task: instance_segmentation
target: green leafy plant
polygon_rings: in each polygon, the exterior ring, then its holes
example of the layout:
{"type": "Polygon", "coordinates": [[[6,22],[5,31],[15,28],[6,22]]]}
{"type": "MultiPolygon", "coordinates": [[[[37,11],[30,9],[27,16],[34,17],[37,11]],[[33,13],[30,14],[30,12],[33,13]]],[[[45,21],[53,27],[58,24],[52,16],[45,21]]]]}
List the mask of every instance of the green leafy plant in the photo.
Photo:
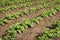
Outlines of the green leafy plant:
{"type": "Polygon", "coordinates": [[[51,13],[47,15],[51,16],[53,15],[56,14],[57,10],[53,8],[54,9],[51,9],[49,13],[51,13]]]}
{"type": "Polygon", "coordinates": [[[5,18],[6,19],[10,20],[13,19],[14,19],[14,15],[8,14],[7,14],[5,18]]]}
{"type": "Polygon", "coordinates": [[[48,17],[48,15],[49,11],[45,11],[43,12],[42,12],[40,16],[43,17],[48,17]]]}
{"type": "Polygon", "coordinates": [[[0,25],[4,25],[7,24],[7,20],[5,19],[1,19],[0,21],[0,25]]]}
{"type": "Polygon", "coordinates": [[[51,2],[46,3],[48,4],[43,4],[43,7],[46,8],[47,8],[53,5],[51,2]]]}
{"type": "Polygon", "coordinates": [[[24,20],[22,24],[25,28],[30,27],[34,26],[33,25],[33,24],[28,18],[24,20]]]}
{"type": "Polygon", "coordinates": [[[18,7],[13,5],[11,6],[9,6],[5,8],[1,8],[0,11],[1,12],[7,11],[9,10],[13,10],[18,7]]]}
{"type": "Polygon", "coordinates": [[[40,17],[36,17],[38,18],[34,18],[33,21],[34,23],[39,24],[39,21],[43,18],[40,17]]]}
{"type": "Polygon", "coordinates": [[[37,10],[45,8],[41,5],[40,5],[36,7],[37,10]]]}
{"type": "Polygon", "coordinates": [[[4,37],[5,40],[11,39],[9,40],[15,40],[16,33],[9,33],[5,36],[4,37]]]}
{"type": "Polygon", "coordinates": [[[26,10],[23,10],[22,13],[24,14],[26,14],[30,11],[26,10]]]}
{"type": "Polygon", "coordinates": [[[58,11],[60,11],[60,5],[58,5],[54,8],[58,11]]]}
{"type": "Polygon", "coordinates": [[[36,11],[36,8],[30,8],[30,10],[28,11],[32,12],[36,11]]]}
{"type": "Polygon", "coordinates": [[[21,7],[19,8],[22,8],[26,6],[23,4],[18,5],[21,7]]]}
{"type": "Polygon", "coordinates": [[[34,3],[32,2],[27,2],[26,6],[28,7],[34,3]]]}

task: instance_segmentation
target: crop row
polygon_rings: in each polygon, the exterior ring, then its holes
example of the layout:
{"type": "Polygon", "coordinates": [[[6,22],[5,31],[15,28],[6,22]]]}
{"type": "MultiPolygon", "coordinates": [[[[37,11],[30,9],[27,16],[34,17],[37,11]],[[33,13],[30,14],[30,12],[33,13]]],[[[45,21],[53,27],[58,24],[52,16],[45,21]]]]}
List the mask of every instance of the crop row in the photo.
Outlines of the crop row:
{"type": "Polygon", "coordinates": [[[16,4],[26,3],[27,2],[31,2],[33,0],[16,0],[18,1],[14,0],[0,0],[0,5],[3,6],[8,6],[16,4]]]}
{"type": "Polygon", "coordinates": [[[1,7],[0,12],[8,11],[9,10],[13,10],[17,8],[17,7],[21,8],[26,7],[28,7],[34,3],[35,2],[28,2],[24,4],[19,4],[18,6],[14,5],[8,6],[4,8],[2,8],[1,7]]]}
{"type": "MultiPolygon", "coordinates": [[[[34,12],[40,9],[47,8],[52,6],[50,1],[48,4],[40,5],[33,8],[31,8],[28,10],[24,10],[20,12],[17,12],[11,15],[12,14],[8,14],[2,19],[0,19],[0,25],[4,25],[9,21],[7,20],[11,20],[19,17],[20,16],[24,15],[25,14],[26,15],[30,12],[34,12]]],[[[58,6],[58,8],[59,10],[60,8],[59,9],[60,6],[58,6]]]]}
{"type": "Polygon", "coordinates": [[[6,31],[8,32],[4,37],[5,40],[11,39],[9,40],[15,40],[16,35],[17,33],[21,33],[25,31],[25,29],[30,28],[28,27],[33,27],[34,24],[39,24],[39,21],[43,19],[42,18],[55,15],[58,10],[54,8],[51,9],[46,11],[43,11],[38,17],[34,18],[31,20],[27,19],[29,18],[24,19],[21,23],[17,23],[11,26],[12,27],[8,30],[6,31]]]}
{"type": "Polygon", "coordinates": [[[60,20],[57,20],[57,21],[53,23],[52,27],[49,29],[48,27],[38,38],[38,40],[54,40],[52,38],[56,37],[59,38],[60,36],[60,20]]]}
{"type": "Polygon", "coordinates": [[[40,4],[46,3],[45,2],[47,1],[44,2],[42,1],[38,1],[36,2],[28,2],[20,4],[17,6],[13,5],[5,7],[6,8],[2,8],[1,7],[0,12],[8,11],[9,10],[13,10],[17,8],[17,7],[21,8],[25,7],[29,7],[33,4],[37,4],[35,5],[40,4]],[[43,2],[44,3],[40,3],[42,2],[43,2]]]}
{"type": "MultiPolygon", "coordinates": [[[[16,0],[0,0],[0,4],[1,6],[10,6],[10,5],[14,5],[14,4],[22,4],[22,3],[32,2],[33,0],[18,0],[16,1],[16,0]]],[[[38,0],[38,1],[42,1],[40,3],[43,3],[49,1],[49,0],[38,0]]],[[[37,0],[36,0],[37,1],[37,0]]]]}
{"type": "Polygon", "coordinates": [[[0,12],[8,11],[9,10],[13,10],[17,8],[17,6],[11,5],[13,6],[9,6],[5,8],[0,8],[0,12]]]}
{"type": "MultiPolygon", "coordinates": [[[[29,1],[27,2],[25,4],[23,3],[23,4],[19,4],[19,6],[20,8],[23,8],[23,7],[29,7],[31,4],[33,4],[33,3],[37,5],[37,4],[42,4],[50,0],[46,0],[44,1],[45,0],[39,1],[39,2],[29,2],[29,1]]],[[[14,5],[8,6],[5,8],[0,9],[0,12],[4,12],[5,11],[11,10],[11,9],[13,10],[18,7],[14,5]]],[[[59,2],[59,0],[54,0],[54,2],[56,3],[56,2],[59,2]]],[[[7,2],[9,2],[9,0],[7,2]]],[[[3,5],[4,3],[2,3],[3,5]]],[[[0,4],[1,5],[1,3],[0,4]]],[[[31,1],[31,0],[30,0],[31,1]]],[[[3,1],[2,1],[3,2],[3,1]]]]}

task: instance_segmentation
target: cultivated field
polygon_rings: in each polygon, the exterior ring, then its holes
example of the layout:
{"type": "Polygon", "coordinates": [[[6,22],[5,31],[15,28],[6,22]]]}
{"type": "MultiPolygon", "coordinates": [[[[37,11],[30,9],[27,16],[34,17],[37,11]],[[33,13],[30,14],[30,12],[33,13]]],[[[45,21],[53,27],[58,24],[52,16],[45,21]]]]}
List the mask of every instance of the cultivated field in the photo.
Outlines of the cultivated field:
{"type": "Polygon", "coordinates": [[[0,40],[60,40],[60,0],[0,0],[0,40]]]}

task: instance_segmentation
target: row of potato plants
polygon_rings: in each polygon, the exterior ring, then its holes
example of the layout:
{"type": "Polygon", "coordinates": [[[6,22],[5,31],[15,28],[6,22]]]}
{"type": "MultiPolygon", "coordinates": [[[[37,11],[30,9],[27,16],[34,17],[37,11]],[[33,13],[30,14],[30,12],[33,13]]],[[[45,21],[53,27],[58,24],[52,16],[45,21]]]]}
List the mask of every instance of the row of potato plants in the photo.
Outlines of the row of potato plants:
{"type": "MultiPolygon", "coordinates": [[[[8,20],[11,20],[19,17],[20,16],[24,15],[25,14],[26,15],[30,12],[34,12],[41,9],[46,8],[52,6],[48,4],[50,3],[47,4],[45,5],[40,5],[33,8],[31,8],[28,10],[22,10],[21,12],[17,12],[13,14],[8,14],[2,19],[0,19],[0,25],[4,25],[7,24],[8,20]],[[49,6],[46,6],[47,5],[49,6]]],[[[58,8],[60,7],[59,5],[58,8]]]]}
{"type": "Polygon", "coordinates": [[[6,31],[8,32],[4,37],[5,40],[11,39],[9,40],[15,40],[16,39],[16,35],[17,33],[21,33],[25,31],[25,29],[32,27],[33,27],[34,24],[39,24],[39,21],[43,20],[42,19],[42,18],[55,15],[56,13],[57,11],[58,13],[58,9],[52,8],[52,9],[45,11],[42,12],[38,17],[34,18],[31,20],[27,18],[22,21],[21,23],[17,23],[11,26],[12,27],[8,30],[6,31]]]}
{"type": "MultiPolygon", "coordinates": [[[[0,9],[1,12],[8,11],[8,10],[18,8],[14,5],[10,6],[9,6],[5,8],[0,9]]],[[[19,4],[20,9],[21,8],[26,7],[28,7],[32,4],[34,3],[32,2],[26,2],[26,4],[19,4]]],[[[42,4],[50,0],[44,0],[46,1],[41,0],[43,1],[37,2],[37,4],[42,4]]],[[[35,1],[35,3],[36,3],[36,2],[35,1]]]]}
{"type": "Polygon", "coordinates": [[[27,2],[31,2],[33,0],[0,0],[0,6],[8,6],[16,4],[26,3],[27,2]]]}
{"type": "Polygon", "coordinates": [[[17,8],[17,6],[13,5],[11,6],[9,6],[5,8],[0,8],[0,12],[4,12],[9,10],[13,10],[17,8]]]}
{"type": "Polygon", "coordinates": [[[51,2],[49,0],[43,1],[45,0],[38,0],[37,2],[37,0],[33,2],[27,2],[27,4],[19,4],[20,8],[26,7],[30,7],[31,4],[35,4],[36,5],[46,3],[47,1],[51,2]],[[41,3],[42,2],[44,3],[41,3]]]}
{"type": "MultiPolygon", "coordinates": [[[[22,3],[31,2],[35,0],[0,0],[0,6],[10,6],[10,5],[14,5],[14,4],[22,4],[22,3]]],[[[49,1],[49,0],[38,0],[38,1],[42,1],[40,3],[46,2],[46,1],[49,1]]],[[[37,0],[36,0],[37,1],[37,0]]]]}
{"type": "Polygon", "coordinates": [[[28,7],[34,3],[35,2],[28,2],[24,4],[19,4],[18,6],[14,5],[8,6],[4,8],[2,8],[1,7],[0,12],[3,12],[16,9],[17,7],[21,8],[26,7],[28,7]]]}
{"type": "Polygon", "coordinates": [[[44,4],[46,1],[46,3],[49,2],[54,2],[52,3],[56,2],[54,3],[59,4],[60,2],[60,0],[39,0],[42,2],[37,2],[37,4],[44,4]]]}
{"type": "Polygon", "coordinates": [[[32,4],[36,4],[37,5],[37,4],[41,4],[41,2],[43,2],[42,4],[48,1],[47,1],[44,2],[43,1],[37,1],[37,2],[26,2],[26,3],[23,3],[18,5],[19,6],[11,5],[11,6],[7,6],[7,7],[3,8],[0,9],[0,12],[8,11],[8,10],[13,10],[16,9],[18,6],[19,8],[23,8],[23,7],[30,7],[32,4]],[[37,3],[37,2],[39,2],[37,3]]]}
{"type": "Polygon", "coordinates": [[[57,21],[53,23],[51,28],[46,28],[46,29],[43,33],[38,36],[38,40],[53,40],[54,36],[55,38],[59,38],[60,36],[60,20],[57,20],[57,21]]]}

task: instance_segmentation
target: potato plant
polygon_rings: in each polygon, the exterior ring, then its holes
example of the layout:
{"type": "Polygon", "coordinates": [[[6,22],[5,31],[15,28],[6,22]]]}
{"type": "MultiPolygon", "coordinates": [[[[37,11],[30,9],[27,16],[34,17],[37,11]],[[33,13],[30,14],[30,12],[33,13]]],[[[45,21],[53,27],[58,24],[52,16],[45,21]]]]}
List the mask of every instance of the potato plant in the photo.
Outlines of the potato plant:
{"type": "Polygon", "coordinates": [[[5,8],[1,8],[0,11],[0,12],[4,12],[9,10],[13,10],[18,7],[13,5],[11,6],[9,6],[5,8]]]}
{"type": "Polygon", "coordinates": [[[58,11],[60,11],[60,5],[58,5],[54,8],[58,11]]]}
{"type": "Polygon", "coordinates": [[[39,21],[43,19],[39,16],[39,17],[34,18],[32,22],[38,24],[39,24],[39,21]]]}
{"type": "Polygon", "coordinates": [[[26,14],[30,11],[26,10],[23,10],[22,13],[26,15],[28,15],[26,14]]]}
{"type": "Polygon", "coordinates": [[[0,19],[0,25],[4,25],[7,24],[8,21],[5,19],[0,19]]]}

